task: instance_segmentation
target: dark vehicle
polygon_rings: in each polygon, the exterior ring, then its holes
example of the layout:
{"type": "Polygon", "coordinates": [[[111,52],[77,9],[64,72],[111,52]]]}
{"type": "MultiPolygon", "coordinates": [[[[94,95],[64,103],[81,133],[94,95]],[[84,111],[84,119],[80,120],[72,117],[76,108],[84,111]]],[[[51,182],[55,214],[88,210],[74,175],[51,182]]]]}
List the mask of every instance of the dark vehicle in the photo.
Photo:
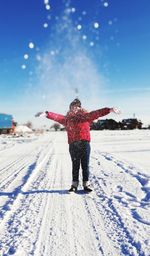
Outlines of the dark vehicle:
{"type": "Polygon", "coordinates": [[[0,134],[4,133],[7,134],[8,134],[14,131],[14,125],[13,116],[9,114],[0,113],[0,134]]]}
{"type": "Polygon", "coordinates": [[[93,122],[93,124],[91,126],[91,130],[105,130],[103,129],[109,130],[113,130],[120,129],[120,127],[119,123],[112,119],[106,119],[104,120],[98,120],[97,122],[93,122]]]}
{"type": "Polygon", "coordinates": [[[130,118],[128,119],[123,119],[121,125],[121,129],[141,129],[142,127],[142,122],[139,120],[135,118],[130,118]]]}

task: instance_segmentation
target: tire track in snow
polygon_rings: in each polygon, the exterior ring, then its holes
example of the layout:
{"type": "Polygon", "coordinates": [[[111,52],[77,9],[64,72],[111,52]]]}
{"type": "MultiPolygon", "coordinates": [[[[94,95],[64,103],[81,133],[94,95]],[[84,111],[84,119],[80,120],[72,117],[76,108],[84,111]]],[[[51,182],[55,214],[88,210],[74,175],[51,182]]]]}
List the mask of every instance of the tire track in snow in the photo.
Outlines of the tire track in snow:
{"type": "MultiPolygon", "coordinates": [[[[54,249],[57,245],[56,240],[56,232],[55,228],[57,224],[56,220],[57,212],[57,208],[59,205],[59,201],[58,196],[55,196],[55,192],[57,193],[57,191],[55,191],[52,189],[51,192],[50,196],[47,201],[43,216],[42,217],[42,221],[40,226],[40,230],[36,240],[35,249],[34,255],[47,255],[48,252],[52,255],[54,249]]],[[[50,182],[49,186],[49,190],[54,187],[56,182],[57,177],[56,177],[58,170],[58,165],[57,160],[54,153],[53,158],[54,156],[54,163],[52,168],[51,166],[51,174],[49,177],[50,182]]]]}
{"type": "Polygon", "coordinates": [[[95,190],[98,197],[93,199],[95,203],[96,207],[99,212],[103,217],[107,234],[108,234],[108,236],[113,242],[116,246],[116,249],[120,250],[120,255],[125,255],[144,256],[140,243],[136,242],[134,238],[126,226],[116,208],[113,203],[113,200],[110,198],[108,198],[104,191],[101,187],[99,181],[95,175],[91,175],[91,183],[95,190]],[[118,246],[121,245],[121,248],[118,246]]]}
{"type": "MultiPolygon", "coordinates": [[[[49,150],[43,159],[40,163],[38,163],[38,159],[30,165],[29,164],[28,166],[29,162],[26,162],[27,166],[27,173],[26,171],[25,176],[22,177],[22,181],[20,185],[16,187],[12,193],[10,193],[10,198],[3,207],[4,209],[4,214],[3,211],[1,216],[3,219],[2,223],[3,222],[5,222],[5,219],[8,219],[10,214],[15,210],[16,205],[20,204],[19,203],[19,199],[20,201],[22,197],[22,191],[27,188],[34,177],[38,172],[39,169],[44,165],[47,160],[47,158],[52,154],[52,150],[51,145],[50,143],[49,150]]],[[[8,194],[9,196],[9,193],[8,194]]]]}
{"type": "MultiPolygon", "coordinates": [[[[66,244],[68,239],[70,246],[69,245],[69,250],[64,250],[64,254],[62,255],[66,255],[65,251],[69,252],[68,253],[67,255],[76,255],[76,256],[80,255],[91,256],[102,255],[99,247],[95,235],[91,226],[91,220],[89,219],[89,215],[87,214],[87,210],[85,207],[85,203],[83,197],[83,195],[76,194],[72,194],[68,193],[68,195],[63,195],[64,203],[61,205],[65,206],[63,217],[66,216],[66,234],[65,233],[66,239],[66,244]],[[68,238],[67,234],[70,234],[68,238]]],[[[66,169],[66,157],[65,155],[61,155],[62,163],[62,169],[66,169]]],[[[61,181],[62,185],[65,184],[65,180],[63,175],[61,171],[62,176],[61,181]]],[[[62,230],[64,231],[65,230],[65,226],[63,226],[62,230]]],[[[60,255],[59,251],[56,255],[60,255]]],[[[71,169],[71,164],[69,168],[71,169]]],[[[70,178],[71,180],[71,176],[70,174],[70,178]]]]}
{"type": "MultiPolygon", "coordinates": [[[[8,238],[9,242],[3,242],[3,246],[7,247],[7,252],[14,252],[15,254],[19,253],[23,250],[26,255],[45,255],[45,253],[48,255],[55,255],[55,251],[59,251],[59,255],[63,251],[70,251],[70,246],[67,240],[68,236],[66,236],[65,231],[66,226],[67,222],[67,216],[63,222],[62,220],[64,215],[63,202],[60,205],[60,195],[62,198],[64,194],[57,190],[51,190],[52,187],[57,185],[58,182],[60,182],[60,169],[58,166],[58,162],[53,151],[52,157],[47,164],[47,167],[42,168],[43,175],[38,173],[37,179],[33,179],[29,187],[30,191],[24,188],[23,193],[25,196],[20,202],[19,207],[15,207],[15,211],[7,223],[7,229],[12,236],[8,238]],[[43,180],[48,169],[51,169],[50,174],[46,178],[46,182],[43,183],[43,187],[47,186],[49,190],[45,190],[41,188],[39,191],[37,190],[43,180]],[[34,195],[34,190],[36,197],[38,196],[37,200],[30,200],[30,196],[34,195]],[[61,240],[62,235],[63,231],[65,235],[65,239],[61,240]],[[62,226],[61,233],[58,226],[62,226]],[[32,235],[31,229],[29,225],[32,227],[33,233],[32,235]],[[42,230],[44,230],[44,240],[43,237],[42,230]],[[59,245],[56,238],[58,238],[60,242],[59,245]],[[30,206],[34,204],[33,208],[30,206]],[[40,254],[38,251],[40,248],[40,254]],[[30,215],[32,218],[29,219],[30,215]],[[32,191],[33,187],[35,189],[32,191]],[[41,178],[38,176],[41,175],[41,178]],[[21,232],[24,230],[24,233],[21,232]],[[58,194],[59,196],[55,196],[58,194]]],[[[6,238],[6,232],[3,237],[6,238]]]]}
{"type": "Polygon", "coordinates": [[[64,168],[61,161],[62,159],[58,160],[56,154],[55,157],[56,165],[52,172],[51,183],[51,187],[55,187],[61,184],[61,190],[54,190],[50,197],[45,210],[45,216],[44,214],[39,237],[37,240],[37,244],[36,249],[34,255],[52,255],[50,256],[57,255],[66,255],[66,251],[71,255],[76,255],[76,241],[74,238],[74,227],[72,224],[72,216],[70,213],[70,200],[68,201],[70,198],[67,191],[63,188],[63,183],[64,185],[62,172],[64,168]],[[44,231],[44,236],[42,235],[44,231]],[[69,232],[69,237],[68,235],[69,232]]]}
{"type": "MultiPolygon", "coordinates": [[[[141,172],[139,168],[136,167],[131,164],[119,159],[115,157],[110,154],[104,153],[102,153],[102,155],[106,160],[110,161],[117,167],[121,169],[126,175],[130,176],[130,180],[132,178],[133,180],[137,182],[139,189],[141,192],[141,198],[137,198],[137,196],[135,195],[133,195],[127,191],[127,192],[124,191],[122,186],[119,186],[120,191],[124,193],[130,197],[134,198],[134,202],[137,203],[138,206],[142,208],[145,208],[149,206],[150,198],[150,185],[149,187],[150,181],[150,176],[141,172]]],[[[144,220],[138,216],[138,212],[137,214],[135,209],[132,212],[133,217],[134,217],[144,224],[150,225],[150,221],[146,220],[144,220]]]]}
{"type": "MultiPolygon", "coordinates": [[[[111,170],[113,162],[111,162],[112,157],[107,154],[107,157],[100,153],[99,152],[96,156],[93,157],[93,161],[97,162],[97,166],[100,166],[100,161],[104,164],[100,167],[104,169],[98,171],[102,174],[102,178],[98,176],[94,175],[94,170],[91,170],[91,182],[96,191],[96,192],[98,196],[99,197],[94,199],[97,206],[97,208],[104,217],[105,215],[105,219],[108,235],[111,234],[111,240],[112,238],[115,245],[116,243],[116,248],[120,249],[120,253],[123,253],[120,255],[145,255],[142,249],[142,245],[138,240],[137,242],[134,236],[133,237],[133,232],[131,233],[117,209],[116,206],[115,202],[113,197],[108,195],[108,191],[103,189],[104,188],[106,187],[105,180],[107,180],[108,173],[112,173],[107,171],[110,166],[111,170]],[[105,160],[105,161],[101,160],[101,157],[104,157],[105,160]],[[110,162],[109,166],[108,166],[107,162],[110,162]],[[106,166],[105,167],[105,162],[106,160],[106,166]],[[121,248],[118,247],[120,244],[121,248]],[[107,165],[107,170],[106,168],[107,165]],[[120,239],[121,236],[121,241],[120,239]]],[[[113,167],[113,171],[112,175],[114,175],[115,170],[113,167]]],[[[107,185],[108,187],[108,182],[107,185]]]]}
{"type": "Polygon", "coordinates": [[[148,182],[150,180],[150,176],[146,175],[145,174],[140,172],[140,170],[139,170],[131,164],[128,164],[124,162],[119,159],[116,158],[110,154],[106,153],[101,153],[101,157],[102,155],[106,160],[111,161],[117,166],[121,168],[124,172],[130,175],[134,178],[143,186],[145,186],[148,182]]]}
{"type": "Polygon", "coordinates": [[[35,255],[60,255],[74,255],[72,256],[84,255],[86,256],[105,255],[101,253],[97,244],[97,240],[93,232],[91,225],[91,221],[87,213],[87,209],[85,207],[85,203],[82,196],[76,195],[71,195],[67,193],[64,189],[65,185],[65,181],[63,178],[62,170],[65,168],[66,156],[63,161],[63,155],[62,154],[60,159],[56,161],[55,174],[53,178],[53,186],[60,185],[61,183],[61,190],[58,190],[58,193],[51,194],[51,198],[47,203],[47,205],[41,226],[39,237],[36,240],[36,248],[35,255]],[[62,159],[62,165],[60,163],[62,159]]]}
{"type": "MultiPolygon", "coordinates": [[[[12,161],[6,165],[0,170],[1,177],[4,177],[2,178],[1,179],[1,185],[0,189],[3,190],[5,189],[3,188],[7,188],[7,181],[9,185],[14,179],[23,167],[26,167],[31,163],[39,158],[40,158],[41,150],[41,148],[44,152],[45,153],[49,144],[50,143],[46,143],[44,149],[36,145],[36,144],[40,143],[37,140],[37,143],[32,145],[31,143],[30,146],[27,150],[26,145],[19,145],[23,147],[22,148],[18,147],[18,151],[20,152],[21,150],[21,158],[20,156],[18,157],[18,154],[14,155],[13,158],[16,157],[18,158],[12,161]]],[[[9,162],[9,154],[10,156],[10,160],[12,157],[12,152],[9,152],[7,157],[8,159],[7,161],[9,162]]],[[[43,154],[42,155],[43,157],[43,154]]]]}
{"type": "Polygon", "coordinates": [[[14,148],[12,147],[15,147],[15,141],[14,144],[10,144],[8,145],[4,143],[6,142],[2,142],[2,144],[6,145],[3,147],[1,146],[0,150],[0,154],[5,152],[6,154],[7,150],[14,148]]]}
{"type": "MultiPolygon", "coordinates": [[[[31,144],[29,149],[26,148],[26,146],[25,144],[25,148],[20,148],[19,146],[18,151],[21,151],[21,156],[22,157],[18,157],[19,154],[15,154],[13,157],[18,158],[14,161],[10,163],[6,166],[6,163],[5,165],[1,170],[1,176],[3,177],[4,173],[5,174],[7,175],[7,171],[9,171],[8,174],[10,171],[10,178],[11,176],[12,175],[16,175],[14,174],[15,170],[16,169],[23,168],[21,167],[18,168],[18,164],[20,166],[27,166],[34,161],[38,160],[39,157],[40,159],[41,149],[41,145],[40,147],[36,145],[33,144],[33,147],[31,144]]],[[[9,175],[6,177],[5,175],[2,181],[2,179],[1,180],[1,184],[7,182],[9,175]]],[[[12,153],[10,151],[7,158],[9,158],[10,155],[10,160],[12,157],[12,153]]],[[[48,145],[45,145],[44,149],[47,149],[48,145]]],[[[1,185],[1,190],[3,189],[1,185]]],[[[9,163],[9,160],[8,161],[9,163]]]]}
{"type": "Polygon", "coordinates": [[[26,170],[31,163],[32,162],[32,158],[30,156],[28,157],[24,157],[17,160],[11,165],[10,166],[8,170],[7,168],[8,172],[5,173],[5,176],[3,175],[4,178],[3,179],[1,182],[0,190],[3,191],[7,190],[5,189],[10,189],[9,186],[9,185],[15,181],[15,179],[18,179],[19,173],[22,177],[22,172],[24,169],[26,173],[26,170]]]}
{"type": "MultiPolygon", "coordinates": [[[[44,194],[44,197],[48,197],[48,193],[44,193],[43,191],[36,191],[38,201],[34,196],[34,191],[28,191],[31,183],[34,188],[35,184],[38,185],[37,180],[39,181],[40,168],[44,169],[46,164],[49,165],[46,160],[50,157],[51,153],[51,149],[47,154],[43,160],[36,168],[36,173],[32,174],[23,187],[14,203],[13,207],[10,212],[4,219],[3,224],[3,230],[5,231],[3,235],[3,244],[1,241],[1,245],[4,252],[15,251],[13,253],[20,252],[21,248],[24,248],[24,239],[28,244],[28,250],[31,246],[30,254],[27,253],[26,255],[33,255],[35,244],[36,235],[39,233],[40,227],[42,221],[42,217],[40,213],[42,213],[45,207],[46,200],[42,201],[42,195],[44,194]],[[39,231],[35,235],[30,228],[30,224],[33,228],[39,231]],[[32,220],[30,219],[32,215],[32,220]],[[18,246],[19,250],[17,251],[18,246]],[[37,217],[39,213],[39,217],[37,217]]],[[[42,175],[44,179],[45,170],[44,170],[42,175]]],[[[24,252],[27,250],[25,246],[24,252]]],[[[43,180],[41,176],[41,183],[43,180]]],[[[51,158],[48,160],[51,162],[51,158]]]]}
{"type": "MultiPolygon", "coordinates": [[[[0,196],[3,198],[1,210],[0,214],[0,218],[3,220],[6,214],[11,212],[19,195],[20,195],[23,188],[28,182],[28,181],[36,170],[33,170],[38,168],[38,163],[40,159],[41,162],[41,155],[43,158],[43,151],[45,156],[45,150],[48,150],[48,146],[49,147],[51,151],[51,144],[49,143],[44,144],[44,150],[40,145],[40,147],[37,152],[37,149],[35,149],[35,145],[31,146],[32,147],[28,150],[23,158],[19,158],[17,161],[18,164],[12,167],[11,168],[11,175],[7,177],[6,181],[5,181],[1,184],[1,188],[2,192],[0,192],[0,196]],[[41,149],[43,149],[42,152],[41,154],[41,149]],[[12,192],[7,192],[7,191],[11,191],[12,192]],[[18,161],[20,160],[21,162],[18,161]]],[[[24,151],[22,154],[24,155],[24,151]]],[[[40,162],[39,167],[41,164],[40,162]]]]}
{"type": "MultiPolygon", "coordinates": [[[[46,182],[46,184],[41,185],[39,181],[39,186],[45,187],[46,185],[47,189],[45,190],[40,190],[41,192],[38,202],[40,202],[41,206],[38,211],[37,213],[37,217],[35,216],[33,211],[33,219],[31,223],[31,227],[32,226],[32,222],[34,222],[34,218],[37,218],[37,222],[38,226],[39,227],[34,230],[34,236],[33,240],[29,241],[30,244],[32,249],[28,251],[28,255],[45,255],[45,254],[47,250],[47,244],[51,244],[52,241],[52,248],[53,246],[53,240],[48,241],[49,235],[50,232],[50,238],[53,232],[52,226],[53,228],[54,224],[55,214],[55,210],[54,206],[57,201],[57,198],[55,198],[55,194],[53,194],[54,190],[51,190],[52,185],[55,179],[54,173],[56,164],[56,160],[53,155],[51,159],[49,159],[49,161],[45,170],[43,170],[43,177],[44,175],[45,177],[45,172],[49,171],[50,168],[49,182],[46,182]]],[[[37,181],[35,181],[35,186],[37,186],[37,181]]]]}
{"type": "Polygon", "coordinates": [[[94,192],[92,192],[89,196],[88,194],[83,197],[86,210],[88,214],[88,217],[92,227],[93,233],[95,236],[97,243],[97,247],[101,253],[101,255],[108,256],[115,256],[117,255],[116,250],[113,245],[112,245],[110,240],[107,236],[107,235],[103,221],[103,220],[98,209],[97,208],[97,204],[94,199],[95,197],[94,192]]]}

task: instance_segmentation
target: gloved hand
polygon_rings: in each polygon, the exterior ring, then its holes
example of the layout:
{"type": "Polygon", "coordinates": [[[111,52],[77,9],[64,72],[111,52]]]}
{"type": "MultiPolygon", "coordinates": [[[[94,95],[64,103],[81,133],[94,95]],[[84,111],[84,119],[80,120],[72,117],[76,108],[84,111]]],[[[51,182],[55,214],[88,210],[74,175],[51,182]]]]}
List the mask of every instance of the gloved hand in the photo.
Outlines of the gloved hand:
{"type": "Polygon", "coordinates": [[[114,107],[110,109],[110,112],[112,112],[116,114],[121,114],[121,111],[118,109],[114,107]]]}
{"type": "Polygon", "coordinates": [[[35,117],[46,117],[46,112],[37,112],[39,113],[35,114],[35,117]]]}

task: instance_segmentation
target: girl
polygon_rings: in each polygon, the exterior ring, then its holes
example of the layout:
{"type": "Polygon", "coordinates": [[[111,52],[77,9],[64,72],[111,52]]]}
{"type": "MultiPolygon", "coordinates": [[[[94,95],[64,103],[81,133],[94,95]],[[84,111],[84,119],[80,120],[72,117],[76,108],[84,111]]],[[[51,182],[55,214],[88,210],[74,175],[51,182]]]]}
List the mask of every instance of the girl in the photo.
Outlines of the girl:
{"type": "Polygon", "coordinates": [[[43,112],[39,112],[34,116],[46,116],[47,118],[58,122],[66,127],[67,135],[68,135],[69,151],[71,156],[72,164],[72,184],[69,190],[71,193],[72,191],[76,192],[78,187],[79,179],[79,174],[80,164],[82,169],[83,187],[85,192],[91,192],[92,190],[89,183],[89,169],[90,147],[90,125],[94,120],[98,118],[106,115],[112,112],[119,114],[121,112],[114,108],[104,108],[89,112],[82,108],[80,100],[76,98],[70,103],[69,110],[66,116],[47,111],[43,112]]]}

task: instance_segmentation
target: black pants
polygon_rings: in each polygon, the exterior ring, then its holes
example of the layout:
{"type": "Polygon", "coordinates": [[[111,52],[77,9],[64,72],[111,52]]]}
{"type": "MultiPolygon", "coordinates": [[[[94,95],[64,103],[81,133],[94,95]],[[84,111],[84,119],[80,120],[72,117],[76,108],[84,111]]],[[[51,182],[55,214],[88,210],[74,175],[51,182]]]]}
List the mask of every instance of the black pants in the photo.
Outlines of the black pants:
{"type": "Polygon", "coordinates": [[[90,149],[90,145],[88,141],[81,140],[81,141],[74,142],[69,145],[69,151],[71,156],[72,162],[72,173],[73,181],[79,181],[79,173],[80,165],[81,163],[82,171],[83,181],[88,181],[89,177],[89,165],[90,149]]]}

